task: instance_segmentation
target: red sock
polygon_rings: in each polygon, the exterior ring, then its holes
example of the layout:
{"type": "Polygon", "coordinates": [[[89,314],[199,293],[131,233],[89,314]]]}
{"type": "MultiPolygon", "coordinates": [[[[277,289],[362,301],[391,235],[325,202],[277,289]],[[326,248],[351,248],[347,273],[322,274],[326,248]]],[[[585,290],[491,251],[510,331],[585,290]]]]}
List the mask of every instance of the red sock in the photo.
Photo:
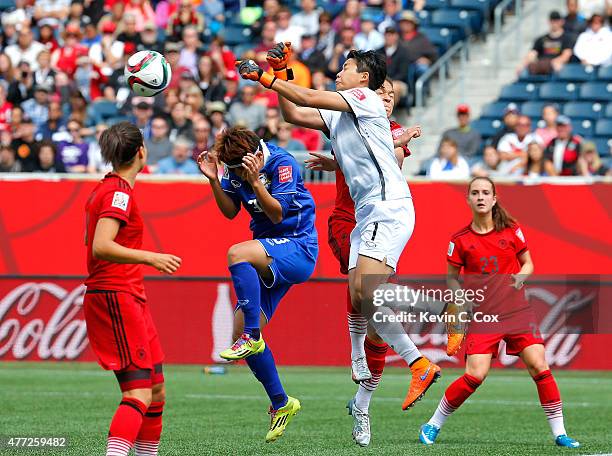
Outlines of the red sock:
{"type": "Polygon", "coordinates": [[[159,443],[162,430],[162,417],[164,402],[152,402],[144,416],[142,424],[134,445],[136,456],[156,456],[158,452],[159,443]]]}
{"type": "Polygon", "coordinates": [[[533,378],[536,385],[541,405],[548,419],[552,432],[555,437],[559,435],[566,434],[564,423],[562,407],[562,403],[559,390],[553,375],[549,369],[539,373],[533,378]]]}
{"type": "Polygon", "coordinates": [[[480,380],[468,374],[465,374],[453,382],[446,390],[444,395],[448,404],[454,409],[456,409],[462,405],[475,391],[481,384],[480,380]]]}
{"type": "Polygon", "coordinates": [[[379,344],[366,337],[364,345],[365,349],[367,363],[372,375],[371,379],[361,382],[361,384],[366,390],[374,391],[377,387],[382,376],[385,365],[386,354],[389,347],[386,343],[379,344]]]}
{"type": "Polygon", "coordinates": [[[107,449],[106,456],[127,456],[140,430],[144,415],[147,409],[146,404],[135,398],[128,397],[123,399],[117,409],[110,425],[109,433],[107,443],[107,449]]]}

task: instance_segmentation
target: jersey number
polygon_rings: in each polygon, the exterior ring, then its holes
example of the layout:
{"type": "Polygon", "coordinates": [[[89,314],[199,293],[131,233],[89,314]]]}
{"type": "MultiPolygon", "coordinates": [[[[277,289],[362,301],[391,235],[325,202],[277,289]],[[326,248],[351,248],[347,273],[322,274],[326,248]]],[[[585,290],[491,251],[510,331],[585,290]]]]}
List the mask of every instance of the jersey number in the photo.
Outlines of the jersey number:
{"type": "Polygon", "coordinates": [[[497,256],[491,256],[489,257],[481,257],[480,261],[481,263],[481,270],[482,274],[494,274],[498,272],[499,271],[498,262],[497,256]],[[491,267],[490,270],[487,270],[490,264],[491,267]]]}

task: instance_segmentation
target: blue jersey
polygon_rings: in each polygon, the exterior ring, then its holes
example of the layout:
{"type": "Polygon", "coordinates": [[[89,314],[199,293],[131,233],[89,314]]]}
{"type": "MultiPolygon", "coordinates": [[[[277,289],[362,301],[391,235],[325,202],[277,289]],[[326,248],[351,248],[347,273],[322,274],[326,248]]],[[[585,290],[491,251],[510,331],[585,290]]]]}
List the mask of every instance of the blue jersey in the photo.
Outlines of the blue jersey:
{"type": "Polygon", "coordinates": [[[289,237],[310,237],[316,240],[317,236],[316,230],[314,225],[315,217],[314,201],[309,191],[305,188],[300,172],[300,168],[294,157],[282,148],[262,141],[261,145],[264,155],[264,165],[259,175],[260,180],[271,195],[281,204],[283,218],[280,223],[274,224],[261,209],[251,186],[226,167],[221,182],[221,187],[232,199],[237,207],[244,206],[252,218],[250,225],[254,239],[289,237]]]}

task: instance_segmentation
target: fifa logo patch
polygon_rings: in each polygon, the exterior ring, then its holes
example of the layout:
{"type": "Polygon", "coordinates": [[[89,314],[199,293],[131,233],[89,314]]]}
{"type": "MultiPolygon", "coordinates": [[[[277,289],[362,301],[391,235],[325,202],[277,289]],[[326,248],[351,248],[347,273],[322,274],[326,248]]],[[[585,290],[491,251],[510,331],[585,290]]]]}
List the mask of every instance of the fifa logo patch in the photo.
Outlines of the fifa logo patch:
{"type": "Polygon", "coordinates": [[[281,183],[292,182],[292,166],[280,166],[278,169],[279,178],[279,182],[281,183]]]}
{"type": "Polygon", "coordinates": [[[129,200],[129,195],[123,192],[116,191],[114,194],[111,206],[114,207],[121,209],[126,212],[128,204],[129,200]]]}
{"type": "Polygon", "coordinates": [[[448,243],[450,244],[449,245],[447,255],[451,257],[454,251],[455,245],[452,241],[448,243]]]}

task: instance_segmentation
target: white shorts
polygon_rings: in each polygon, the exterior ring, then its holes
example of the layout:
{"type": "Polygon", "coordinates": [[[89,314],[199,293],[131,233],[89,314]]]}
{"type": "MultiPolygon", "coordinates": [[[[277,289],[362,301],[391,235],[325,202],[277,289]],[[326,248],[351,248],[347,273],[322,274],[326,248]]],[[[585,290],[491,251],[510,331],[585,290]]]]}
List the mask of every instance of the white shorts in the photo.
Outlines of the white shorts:
{"type": "Polygon", "coordinates": [[[400,257],[413,232],[415,223],[415,213],[412,198],[404,198],[396,200],[384,201],[368,204],[357,211],[355,215],[357,223],[350,236],[350,245],[349,270],[356,267],[359,254],[360,255],[376,259],[380,261],[385,260],[387,265],[395,270],[400,257]]]}

